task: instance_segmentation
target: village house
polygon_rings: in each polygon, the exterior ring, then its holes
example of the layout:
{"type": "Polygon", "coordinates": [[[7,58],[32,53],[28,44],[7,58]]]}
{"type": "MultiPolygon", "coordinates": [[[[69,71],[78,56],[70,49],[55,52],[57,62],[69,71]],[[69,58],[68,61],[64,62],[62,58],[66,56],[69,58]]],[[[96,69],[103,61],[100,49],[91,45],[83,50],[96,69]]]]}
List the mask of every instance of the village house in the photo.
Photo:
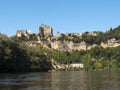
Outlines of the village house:
{"type": "Polygon", "coordinates": [[[83,68],[84,67],[83,63],[72,63],[71,62],[70,67],[75,68],[83,68]]]}

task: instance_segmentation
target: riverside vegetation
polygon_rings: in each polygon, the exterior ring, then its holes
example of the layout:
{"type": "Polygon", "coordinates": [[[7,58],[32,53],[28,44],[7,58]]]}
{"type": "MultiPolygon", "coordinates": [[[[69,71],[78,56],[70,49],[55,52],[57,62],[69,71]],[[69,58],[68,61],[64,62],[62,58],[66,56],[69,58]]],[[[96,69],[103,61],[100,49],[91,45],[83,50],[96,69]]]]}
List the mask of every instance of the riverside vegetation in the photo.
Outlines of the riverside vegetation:
{"type": "MultiPolygon", "coordinates": [[[[53,59],[56,62],[60,64],[68,64],[76,62],[79,63],[83,63],[84,65],[83,71],[84,70],[120,70],[120,46],[114,47],[110,47],[104,48],[101,46],[99,46],[101,42],[107,42],[107,40],[114,38],[117,40],[120,40],[120,26],[116,27],[118,28],[112,29],[112,28],[106,32],[100,32],[98,31],[96,36],[89,35],[87,34],[88,32],[80,37],[74,36],[74,38],[72,38],[73,42],[78,43],[82,41],[84,41],[89,44],[96,44],[98,45],[94,47],[89,50],[83,50],[61,51],[53,49],[49,49],[42,46],[44,45],[38,44],[34,47],[27,46],[21,42],[26,41],[37,40],[37,35],[35,34],[30,34],[29,40],[28,38],[26,38],[23,34],[23,36],[19,38],[15,36],[11,37],[7,37],[6,35],[2,34],[0,34],[0,72],[24,72],[43,71],[47,71],[53,69],[51,60],[53,59]]],[[[69,39],[67,37],[63,35],[61,38],[58,38],[62,41],[69,39]]]]}

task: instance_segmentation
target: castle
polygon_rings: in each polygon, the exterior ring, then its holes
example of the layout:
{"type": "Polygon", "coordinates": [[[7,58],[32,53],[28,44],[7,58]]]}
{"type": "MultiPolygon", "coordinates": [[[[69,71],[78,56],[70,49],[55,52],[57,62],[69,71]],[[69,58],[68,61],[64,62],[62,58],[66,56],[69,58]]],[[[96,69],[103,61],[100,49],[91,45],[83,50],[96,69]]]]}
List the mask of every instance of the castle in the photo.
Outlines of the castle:
{"type": "Polygon", "coordinates": [[[39,27],[39,31],[40,37],[52,37],[53,35],[53,30],[51,26],[48,26],[43,24],[39,27]]]}
{"type": "MultiPolygon", "coordinates": [[[[51,26],[46,26],[48,25],[41,24],[41,26],[39,28],[39,36],[42,37],[52,37],[53,35],[53,30],[51,26]]],[[[18,37],[22,37],[22,35],[26,36],[30,35],[29,34],[27,30],[17,30],[16,35],[18,37]]]]}

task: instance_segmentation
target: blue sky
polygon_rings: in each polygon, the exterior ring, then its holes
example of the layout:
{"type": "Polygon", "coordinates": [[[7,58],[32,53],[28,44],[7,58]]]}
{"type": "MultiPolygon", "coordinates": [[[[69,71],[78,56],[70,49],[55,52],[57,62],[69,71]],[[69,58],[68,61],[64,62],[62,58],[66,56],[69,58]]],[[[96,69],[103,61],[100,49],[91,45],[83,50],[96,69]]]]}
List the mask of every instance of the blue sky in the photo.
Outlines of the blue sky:
{"type": "Polygon", "coordinates": [[[0,0],[0,33],[7,34],[5,35],[11,36],[15,35],[17,30],[25,29],[30,30],[34,33],[38,33],[38,29],[41,24],[44,24],[52,26],[54,31],[54,35],[58,32],[64,33],[71,32],[77,32],[96,31],[105,31],[112,27],[113,28],[114,28],[120,25],[120,0],[0,0]]]}

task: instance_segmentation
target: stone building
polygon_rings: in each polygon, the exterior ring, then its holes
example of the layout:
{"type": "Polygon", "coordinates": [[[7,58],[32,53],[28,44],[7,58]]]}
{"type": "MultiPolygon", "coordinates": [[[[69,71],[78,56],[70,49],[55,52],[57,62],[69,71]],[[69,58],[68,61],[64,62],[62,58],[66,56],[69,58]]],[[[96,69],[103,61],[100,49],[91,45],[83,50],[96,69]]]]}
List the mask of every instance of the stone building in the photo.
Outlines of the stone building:
{"type": "Polygon", "coordinates": [[[18,37],[22,37],[22,35],[26,36],[27,38],[29,35],[27,31],[28,30],[17,30],[16,35],[18,37]]]}
{"type": "Polygon", "coordinates": [[[49,26],[42,24],[39,28],[40,37],[52,37],[53,35],[53,30],[51,26],[49,26]]]}

